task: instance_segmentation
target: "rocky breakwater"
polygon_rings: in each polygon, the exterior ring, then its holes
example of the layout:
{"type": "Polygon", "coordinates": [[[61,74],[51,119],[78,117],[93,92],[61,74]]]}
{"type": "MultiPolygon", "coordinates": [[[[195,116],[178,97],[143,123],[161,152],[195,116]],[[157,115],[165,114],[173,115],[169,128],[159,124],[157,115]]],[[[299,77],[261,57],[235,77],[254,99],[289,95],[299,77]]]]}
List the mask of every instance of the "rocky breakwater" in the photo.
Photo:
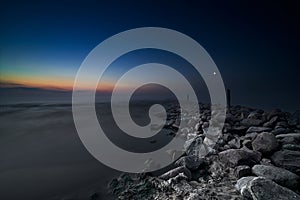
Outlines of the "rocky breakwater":
{"type": "Polygon", "coordinates": [[[139,175],[131,175],[125,174],[114,180],[109,184],[110,190],[116,195],[118,199],[155,199],[159,200],[172,199],[194,200],[199,199],[230,199],[277,200],[281,199],[292,200],[300,199],[299,191],[300,183],[300,112],[290,113],[279,110],[266,111],[238,106],[232,107],[227,114],[225,125],[219,138],[213,149],[209,149],[209,153],[202,157],[203,141],[205,137],[205,131],[211,119],[209,105],[201,105],[201,109],[199,121],[188,121],[188,126],[183,130],[179,130],[179,134],[187,138],[184,155],[173,163],[173,169],[160,175],[147,174],[139,175]]]}

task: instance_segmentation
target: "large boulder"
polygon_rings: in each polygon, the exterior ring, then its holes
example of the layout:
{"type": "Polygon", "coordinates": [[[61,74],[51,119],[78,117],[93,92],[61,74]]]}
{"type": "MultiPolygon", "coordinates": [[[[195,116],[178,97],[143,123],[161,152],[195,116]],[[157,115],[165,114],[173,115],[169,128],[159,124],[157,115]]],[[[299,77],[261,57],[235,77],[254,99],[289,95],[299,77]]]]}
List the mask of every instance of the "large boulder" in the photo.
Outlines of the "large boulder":
{"type": "Polygon", "coordinates": [[[240,149],[230,149],[219,153],[219,157],[221,161],[225,164],[230,167],[235,167],[239,165],[245,165],[252,166],[259,162],[261,159],[261,154],[258,152],[250,150],[240,149]]]}
{"type": "Polygon", "coordinates": [[[298,175],[300,175],[300,151],[282,150],[274,153],[271,157],[272,162],[277,166],[288,170],[297,174],[298,175]]]}
{"type": "Polygon", "coordinates": [[[278,147],[278,143],[276,138],[272,133],[264,132],[262,133],[261,133],[253,140],[252,144],[253,150],[259,151],[260,152],[265,155],[269,155],[275,151],[278,147]]]}
{"type": "Polygon", "coordinates": [[[281,186],[274,182],[270,180],[263,177],[245,177],[238,181],[237,188],[244,197],[248,199],[259,200],[298,200],[300,199],[300,195],[299,195],[291,190],[281,186]],[[241,184],[238,186],[239,182],[241,184]]]}
{"type": "Polygon", "coordinates": [[[252,173],[256,175],[257,176],[261,176],[269,179],[277,183],[282,186],[287,187],[291,189],[297,189],[299,186],[300,177],[297,175],[287,170],[273,166],[259,165],[255,165],[252,169],[252,173]]]}

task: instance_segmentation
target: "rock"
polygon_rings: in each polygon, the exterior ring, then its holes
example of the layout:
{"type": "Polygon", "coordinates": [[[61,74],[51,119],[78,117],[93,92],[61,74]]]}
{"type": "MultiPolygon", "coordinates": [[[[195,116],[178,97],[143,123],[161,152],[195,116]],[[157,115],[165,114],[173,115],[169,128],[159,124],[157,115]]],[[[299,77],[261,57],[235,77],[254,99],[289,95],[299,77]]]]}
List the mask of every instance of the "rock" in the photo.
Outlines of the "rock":
{"type": "Polygon", "coordinates": [[[245,147],[251,150],[253,149],[251,140],[244,140],[242,144],[243,146],[244,147],[245,147]]]}
{"type": "Polygon", "coordinates": [[[281,134],[276,136],[276,137],[283,145],[286,144],[299,144],[300,142],[300,133],[289,133],[287,134],[281,134]]]}
{"type": "Polygon", "coordinates": [[[243,135],[248,129],[248,127],[246,126],[233,126],[229,131],[234,134],[243,135]]]}
{"type": "Polygon", "coordinates": [[[271,160],[266,158],[262,158],[262,160],[260,162],[261,165],[273,166],[275,165],[273,165],[271,160]]]}
{"type": "Polygon", "coordinates": [[[277,126],[285,128],[288,128],[289,125],[288,124],[286,121],[280,121],[276,123],[276,127],[277,126]]]}
{"type": "Polygon", "coordinates": [[[271,120],[274,116],[278,116],[279,117],[284,118],[285,114],[286,113],[284,113],[279,109],[275,109],[273,110],[268,114],[267,119],[267,120],[271,120]]]}
{"type": "Polygon", "coordinates": [[[249,133],[244,136],[245,139],[248,139],[253,140],[257,137],[258,133],[256,132],[251,132],[253,133],[249,133]]]}
{"type": "Polygon", "coordinates": [[[251,126],[247,131],[247,133],[257,132],[258,133],[271,131],[273,129],[266,127],[261,127],[251,126]]]}
{"type": "Polygon", "coordinates": [[[189,156],[196,156],[200,158],[207,154],[208,153],[208,149],[204,146],[203,141],[201,136],[197,136],[196,138],[191,139],[185,142],[184,149],[188,157],[189,156]]]}
{"type": "Polygon", "coordinates": [[[208,128],[209,127],[209,123],[208,122],[204,122],[202,126],[202,129],[208,128]]]}
{"type": "Polygon", "coordinates": [[[290,131],[285,128],[279,127],[281,128],[278,128],[274,129],[271,133],[275,135],[284,134],[288,132],[288,131],[290,131]]]}
{"type": "Polygon", "coordinates": [[[256,166],[252,167],[252,173],[256,175],[257,176],[261,176],[271,180],[282,186],[292,189],[297,189],[300,185],[299,186],[300,177],[297,175],[287,170],[273,166],[259,165],[254,165],[256,166]]]}
{"type": "Polygon", "coordinates": [[[253,150],[261,152],[264,155],[269,155],[275,151],[278,147],[278,143],[276,138],[272,133],[262,132],[264,133],[260,133],[253,141],[252,144],[253,150]]]}
{"type": "Polygon", "coordinates": [[[256,178],[255,176],[247,176],[249,177],[244,177],[239,179],[236,184],[235,187],[243,196],[249,199],[251,199],[251,195],[248,191],[247,188],[247,184],[248,186],[249,182],[256,178]]]}
{"type": "Polygon", "coordinates": [[[278,139],[278,140],[282,145],[289,144],[298,144],[298,140],[296,138],[292,137],[285,137],[281,139],[278,139]]]}
{"type": "Polygon", "coordinates": [[[300,151],[300,145],[294,144],[284,144],[282,147],[282,149],[291,150],[296,151],[300,151]]]}
{"type": "Polygon", "coordinates": [[[298,110],[292,114],[288,120],[288,124],[291,126],[295,126],[299,124],[300,124],[300,110],[298,110]]]}
{"type": "Polygon", "coordinates": [[[190,180],[192,176],[190,170],[183,166],[179,167],[178,167],[169,171],[165,173],[158,178],[160,178],[164,180],[168,180],[175,177],[181,173],[182,173],[186,176],[188,180],[190,180]]]}
{"type": "Polygon", "coordinates": [[[295,173],[295,174],[300,175],[300,152],[298,151],[285,150],[281,150],[274,153],[271,157],[272,162],[277,166],[288,170],[295,173]]]}
{"type": "Polygon", "coordinates": [[[230,123],[228,124],[232,124],[236,122],[238,120],[234,117],[235,116],[230,113],[227,113],[226,116],[225,122],[230,123]]]}
{"type": "Polygon", "coordinates": [[[251,175],[251,168],[249,166],[245,165],[240,165],[242,166],[238,166],[236,167],[234,172],[237,178],[240,178],[251,175]]]}
{"type": "Polygon", "coordinates": [[[175,162],[175,165],[179,166],[183,166],[191,170],[195,170],[199,168],[204,162],[204,159],[197,156],[191,155],[193,156],[185,156],[180,158],[180,159],[175,162]]]}
{"type": "Polygon", "coordinates": [[[195,128],[194,126],[195,131],[196,131],[200,130],[201,124],[200,123],[196,123],[195,128]]]}
{"type": "Polygon", "coordinates": [[[226,143],[227,142],[234,138],[231,134],[225,133],[227,134],[223,134],[223,139],[226,143]]]}
{"type": "Polygon", "coordinates": [[[262,124],[263,122],[262,120],[258,119],[252,119],[246,118],[248,119],[243,119],[240,123],[240,125],[249,127],[252,126],[258,126],[262,124]]]}
{"type": "Polygon", "coordinates": [[[241,194],[247,198],[249,198],[249,194],[251,195],[252,199],[259,200],[296,200],[300,199],[300,195],[299,195],[291,190],[281,186],[270,180],[262,177],[258,177],[249,181],[247,185],[241,194]]]}
{"type": "Polygon", "coordinates": [[[261,158],[261,155],[257,152],[256,152],[249,150],[248,151],[243,149],[230,149],[219,153],[219,157],[221,161],[225,164],[230,167],[235,167],[239,165],[245,165],[252,166],[259,162],[261,158]]]}
{"type": "Polygon", "coordinates": [[[241,148],[241,143],[239,138],[237,137],[228,142],[228,145],[232,148],[237,149],[241,148]]]}
{"type": "Polygon", "coordinates": [[[274,116],[274,117],[270,119],[271,120],[263,124],[264,127],[270,127],[270,128],[274,127],[277,120],[278,120],[278,116],[274,116]]]}
{"type": "Polygon", "coordinates": [[[300,133],[286,133],[288,134],[284,134],[276,135],[276,138],[279,139],[287,137],[292,137],[298,140],[300,140],[300,133]]]}
{"type": "Polygon", "coordinates": [[[248,116],[247,118],[250,119],[261,119],[262,118],[262,114],[260,112],[254,111],[255,112],[251,112],[248,116]]]}

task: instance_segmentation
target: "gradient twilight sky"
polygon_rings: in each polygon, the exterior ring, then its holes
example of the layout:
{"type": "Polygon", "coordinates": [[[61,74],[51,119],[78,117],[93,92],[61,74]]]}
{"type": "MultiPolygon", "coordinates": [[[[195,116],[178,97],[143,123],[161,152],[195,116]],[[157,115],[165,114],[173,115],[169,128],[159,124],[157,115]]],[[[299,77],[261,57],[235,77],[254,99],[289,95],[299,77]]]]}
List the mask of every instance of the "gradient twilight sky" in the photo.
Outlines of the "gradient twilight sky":
{"type": "MultiPolygon", "coordinates": [[[[75,75],[81,63],[89,52],[102,41],[115,34],[133,28],[151,26],[170,28],[181,32],[193,38],[205,48],[214,60],[222,74],[225,86],[231,89],[234,103],[267,107],[281,107],[289,109],[300,109],[299,58],[299,37],[300,33],[299,22],[300,17],[296,4],[287,2],[262,1],[232,1],[228,2],[218,1],[180,1],[63,1],[12,1],[2,2],[0,14],[1,20],[0,47],[0,82],[3,87],[22,86],[31,87],[72,89],[75,75]]],[[[111,73],[111,77],[126,64],[140,63],[135,60],[147,61],[146,56],[156,57],[150,52],[146,52],[139,58],[128,58],[119,63],[118,67],[111,73]]],[[[107,79],[105,88],[111,88],[111,83],[107,79]]],[[[162,57],[156,60],[163,62],[162,57]]]]}

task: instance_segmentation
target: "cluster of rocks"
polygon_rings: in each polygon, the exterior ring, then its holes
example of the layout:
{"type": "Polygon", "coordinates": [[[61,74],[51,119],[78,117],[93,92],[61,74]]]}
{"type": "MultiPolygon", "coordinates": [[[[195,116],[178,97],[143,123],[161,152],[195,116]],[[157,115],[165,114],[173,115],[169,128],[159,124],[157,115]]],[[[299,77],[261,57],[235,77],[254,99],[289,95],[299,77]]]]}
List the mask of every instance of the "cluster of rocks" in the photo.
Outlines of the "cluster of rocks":
{"type": "MultiPolygon", "coordinates": [[[[186,153],[172,164],[174,168],[160,175],[147,174],[139,175],[123,175],[111,182],[109,186],[112,192],[120,199],[182,199],[186,200],[207,199],[251,199],[256,200],[271,199],[285,199],[287,200],[300,199],[300,123],[300,112],[298,111],[293,114],[279,110],[266,111],[238,106],[232,107],[227,113],[225,124],[221,134],[213,148],[209,150],[209,153],[202,156],[203,149],[202,148],[206,135],[205,131],[209,125],[211,117],[210,110],[208,105],[200,105],[201,111],[197,118],[186,117],[186,127],[179,131],[179,135],[186,137],[187,141],[185,147],[186,153]]],[[[166,125],[171,128],[177,127],[176,122],[166,125]]]]}

